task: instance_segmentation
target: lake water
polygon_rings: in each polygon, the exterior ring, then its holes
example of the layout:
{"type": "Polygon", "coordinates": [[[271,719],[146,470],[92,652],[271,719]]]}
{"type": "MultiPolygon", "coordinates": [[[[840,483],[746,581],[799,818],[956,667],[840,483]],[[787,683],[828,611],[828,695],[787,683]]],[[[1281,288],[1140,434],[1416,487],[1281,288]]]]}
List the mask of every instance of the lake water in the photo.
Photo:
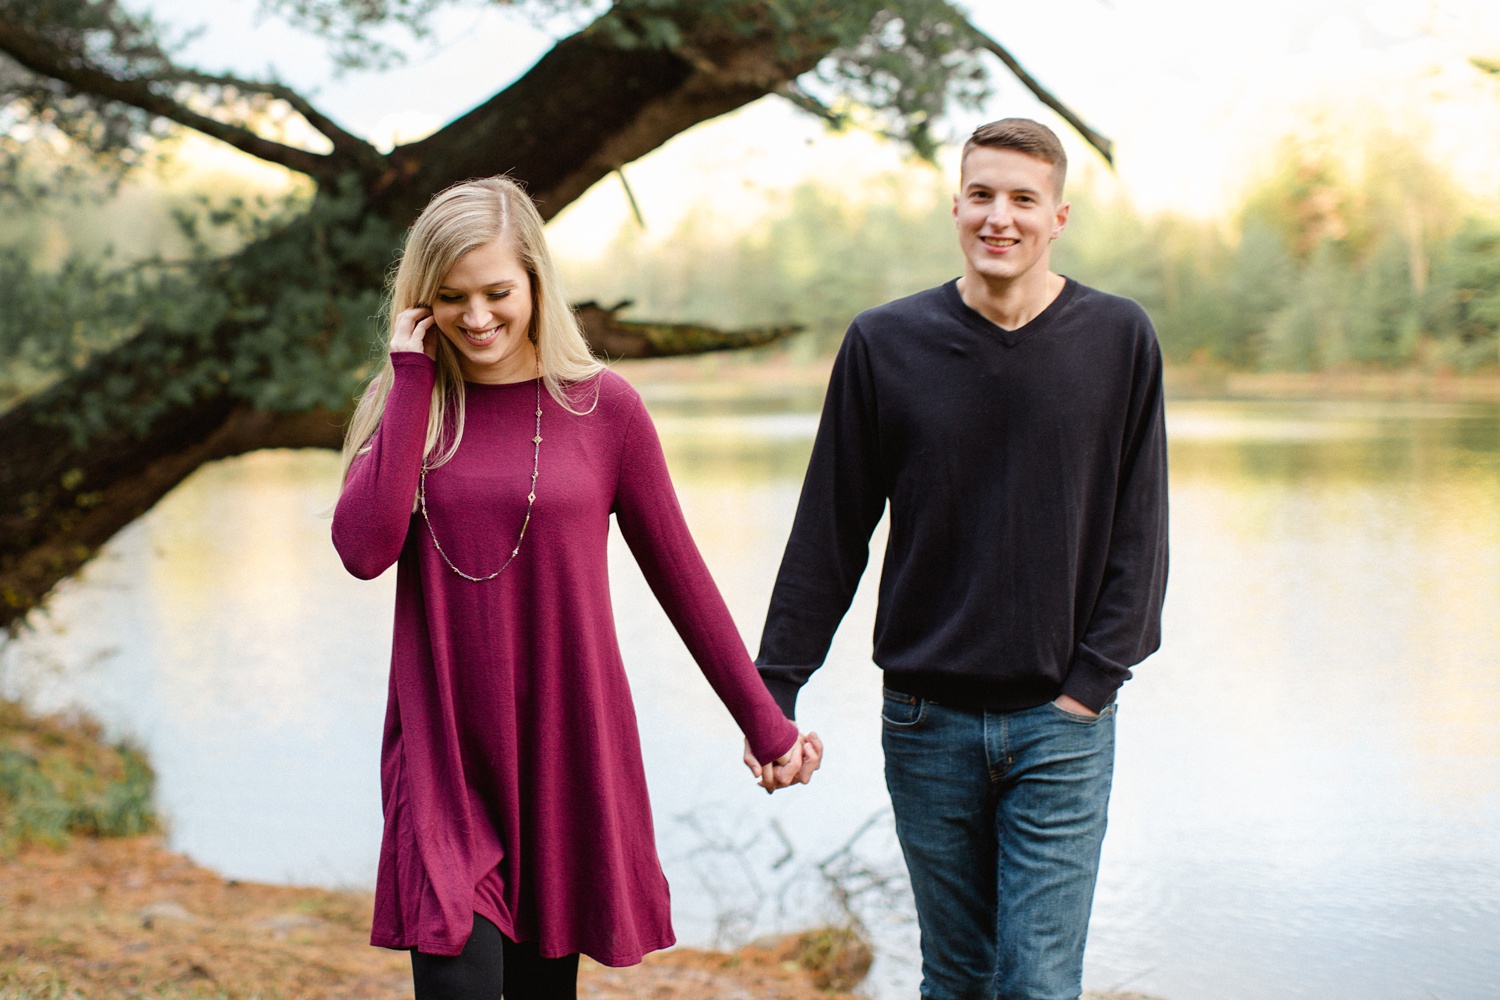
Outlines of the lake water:
{"type": "MultiPolygon", "coordinates": [[[[1408,404],[1186,403],[1170,406],[1173,565],[1162,648],[1121,694],[1117,776],[1086,969],[1090,988],[1126,988],[1177,1000],[1480,1000],[1500,992],[1500,408],[1408,404]]],[[[326,452],[266,452],[201,469],[58,593],[34,631],[0,652],[0,681],[44,709],[79,704],[146,745],[160,774],[159,797],[175,847],[231,877],[354,886],[371,884],[380,830],[378,772],[393,576],[364,584],[344,574],[326,537],[337,459],[326,452]]],[[[660,844],[684,943],[723,944],[837,917],[841,898],[873,928],[880,955],[865,990],[882,999],[915,996],[915,926],[889,820],[879,746],[879,674],[868,662],[874,603],[873,573],[798,707],[802,720],[825,737],[828,760],[812,786],[765,797],[739,764],[739,739],[616,539],[611,552],[620,635],[637,698],[660,844]]],[[[689,521],[753,651],[815,426],[816,392],[709,398],[689,387],[647,387],[689,521]]]]}

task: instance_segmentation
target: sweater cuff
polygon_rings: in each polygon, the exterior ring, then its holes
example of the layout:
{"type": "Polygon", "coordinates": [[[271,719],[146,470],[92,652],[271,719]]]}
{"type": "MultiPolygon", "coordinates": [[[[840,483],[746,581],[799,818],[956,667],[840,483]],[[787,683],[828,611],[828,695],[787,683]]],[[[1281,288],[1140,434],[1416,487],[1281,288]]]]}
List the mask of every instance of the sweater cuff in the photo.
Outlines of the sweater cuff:
{"type": "Polygon", "coordinates": [[[1070,696],[1095,712],[1100,711],[1114,700],[1119,688],[1132,676],[1130,670],[1116,664],[1080,643],[1075,650],[1073,661],[1060,693],[1070,696]]]}
{"type": "Polygon", "coordinates": [[[428,372],[435,373],[436,363],[423,352],[416,351],[391,352],[389,356],[394,369],[398,371],[404,368],[414,372],[428,372]]]}
{"type": "Polygon", "coordinates": [[[763,674],[761,679],[785,717],[789,720],[795,720],[795,707],[797,698],[801,685],[778,677],[769,677],[763,674]]]}
{"type": "Polygon", "coordinates": [[[796,744],[800,734],[795,724],[788,719],[785,719],[785,731],[780,740],[767,747],[751,747],[758,762],[763,766],[789,753],[796,744]]]}

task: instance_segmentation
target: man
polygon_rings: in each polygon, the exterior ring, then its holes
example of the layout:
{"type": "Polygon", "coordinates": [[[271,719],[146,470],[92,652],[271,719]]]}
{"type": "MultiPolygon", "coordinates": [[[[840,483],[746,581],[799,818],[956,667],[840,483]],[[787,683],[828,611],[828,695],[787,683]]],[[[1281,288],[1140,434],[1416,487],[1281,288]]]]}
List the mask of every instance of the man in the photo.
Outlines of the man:
{"type": "Polygon", "coordinates": [[[965,264],[962,278],[856,316],[835,362],[798,510],[773,595],[757,662],[766,684],[790,718],[798,690],[822,662],[867,562],[869,535],[889,502],[890,522],[874,635],[874,660],[884,671],[883,747],[897,829],[915,893],[922,942],[924,1000],[1076,1000],[1112,775],[1116,692],[1134,666],[1156,649],[1167,567],[1166,473],[1160,354],[1151,322],[1137,303],[1083,286],[1050,270],[1051,243],[1064,231],[1070,206],[1061,199],[1067,160],[1055,134],[1035,121],[1007,119],[979,127],[965,145],[953,213],[965,264]]]}

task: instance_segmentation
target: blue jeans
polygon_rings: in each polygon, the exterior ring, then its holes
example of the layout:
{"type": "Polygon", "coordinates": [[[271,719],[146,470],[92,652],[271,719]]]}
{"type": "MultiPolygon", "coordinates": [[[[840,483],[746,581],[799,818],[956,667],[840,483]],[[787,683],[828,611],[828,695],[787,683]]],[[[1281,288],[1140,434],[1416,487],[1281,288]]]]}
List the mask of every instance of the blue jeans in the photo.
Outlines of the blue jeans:
{"type": "Polygon", "coordinates": [[[1081,994],[1084,947],[1106,821],[1113,766],[1115,705],[1108,706],[1097,719],[1076,715],[1049,704],[1014,712],[973,712],[954,709],[886,689],[883,710],[883,741],[887,782],[893,804],[897,831],[913,885],[921,937],[924,1000],[1076,1000],[1081,994]]]}

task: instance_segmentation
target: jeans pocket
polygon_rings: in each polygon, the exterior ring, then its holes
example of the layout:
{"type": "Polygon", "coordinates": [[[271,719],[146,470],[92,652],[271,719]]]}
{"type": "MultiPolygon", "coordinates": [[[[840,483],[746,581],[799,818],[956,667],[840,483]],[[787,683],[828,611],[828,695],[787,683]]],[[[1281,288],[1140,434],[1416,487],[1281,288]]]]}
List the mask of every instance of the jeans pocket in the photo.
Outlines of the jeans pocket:
{"type": "Polygon", "coordinates": [[[882,720],[886,725],[899,728],[915,727],[923,721],[926,713],[926,700],[884,688],[883,696],[882,720]]]}
{"type": "Polygon", "coordinates": [[[1062,708],[1054,702],[1049,702],[1045,705],[1052,713],[1068,721],[1084,725],[1094,725],[1112,716],[1116,709],[1116,705],[1112,703],[1106,706],[1097,715],[1087,716],[1062,708]]]}

